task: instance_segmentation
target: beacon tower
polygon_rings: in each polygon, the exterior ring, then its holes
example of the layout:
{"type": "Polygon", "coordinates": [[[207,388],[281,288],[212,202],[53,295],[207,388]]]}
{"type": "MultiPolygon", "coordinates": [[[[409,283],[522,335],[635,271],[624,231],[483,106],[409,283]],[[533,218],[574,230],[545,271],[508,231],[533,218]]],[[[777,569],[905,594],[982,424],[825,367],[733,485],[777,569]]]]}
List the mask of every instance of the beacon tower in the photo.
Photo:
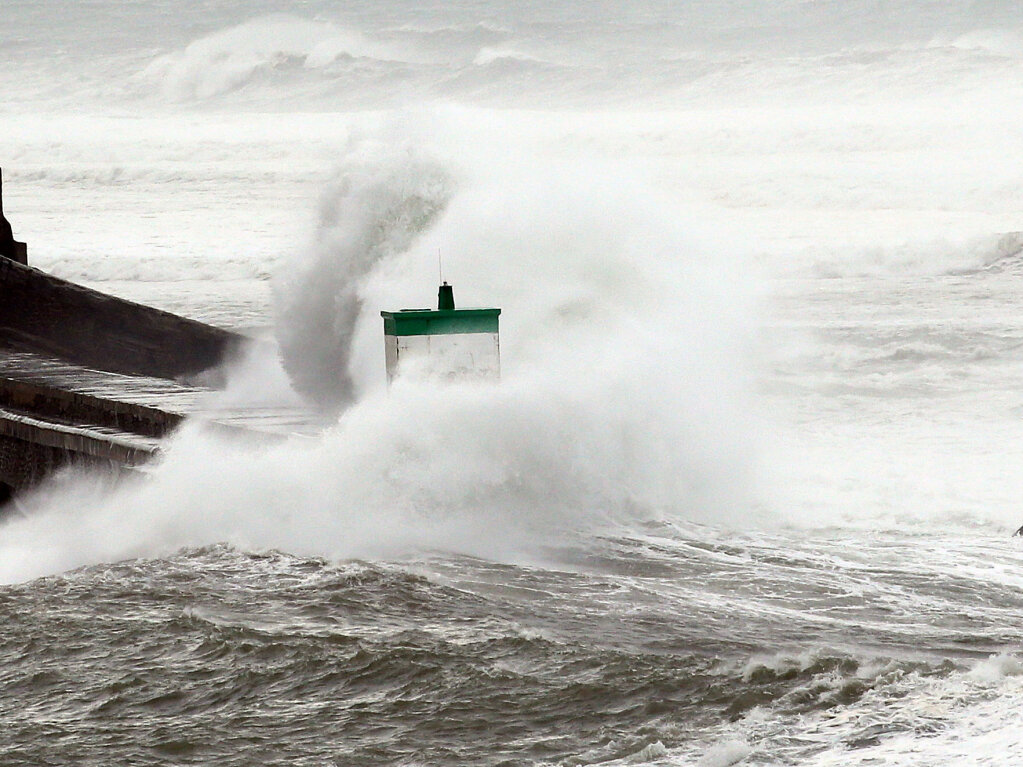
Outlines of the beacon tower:
{"type": "Polygon", "coordinates": [[[426,378],[465,379],[496,379],[500,378],[499,308],[476,308],[456,309],[452,286],[445,282],[439,288],[437,309],[407,309],[381,312],[384,322],[386,372],[389,383],[400,374],[426,378]]]}

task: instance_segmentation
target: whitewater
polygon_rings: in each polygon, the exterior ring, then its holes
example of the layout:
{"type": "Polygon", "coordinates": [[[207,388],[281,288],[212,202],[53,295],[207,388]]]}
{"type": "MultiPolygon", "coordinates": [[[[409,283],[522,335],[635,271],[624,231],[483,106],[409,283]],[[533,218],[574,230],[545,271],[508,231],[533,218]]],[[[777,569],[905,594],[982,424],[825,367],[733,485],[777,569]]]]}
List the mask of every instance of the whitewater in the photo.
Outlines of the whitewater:
{"type": "Polygon", "coordinates": [[[725,0],[721,2],[415,2],[6,0],[0,8],[0,152],[7,216],[37,267],[93,287],[255,336],[267,343],[231,365],[221,403],[304,403],[331,415],[321,435],[254,447],[187,423],[143,481],[113,486],[107,477],[67,472],[23,498],[0,526],[0,764],[574,765],[1017,765],[1023,739],[1013,719],[1023,701],[1023,553],[1020,467],[1023,463],[1023,141],[1023,9],[997,0],[725,0]],[[380,310],[430,304],[436,292],[438,252],[460,304],[502,307],[502,382],[493,386],[385,379],[380,310]]]}

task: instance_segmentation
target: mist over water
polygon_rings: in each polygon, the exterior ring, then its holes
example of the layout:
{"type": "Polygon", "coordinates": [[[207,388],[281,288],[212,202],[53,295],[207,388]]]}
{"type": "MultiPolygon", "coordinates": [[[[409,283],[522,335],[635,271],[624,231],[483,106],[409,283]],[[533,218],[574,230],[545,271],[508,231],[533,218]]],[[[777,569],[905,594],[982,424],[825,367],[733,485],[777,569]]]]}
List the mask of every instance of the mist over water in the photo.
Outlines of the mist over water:
{"type": "Polygon", "coordinates": [[[1011,765],[1019,747],[1021,550],[1009,535],[1023,520],[1018,495],[1023,440],[1020,212],[1023,14],[1009,2],[643,2],[624,5],[376,2],[134,3],[9,0],[0,9],[0,145],[7,215],[40,269],[266,340],[230,366],[220,405],[308,403],[331,418],[320,436],[247,443],[188,422],[137,483],[69,473],[25,496],[0,530],[2,697],[0,748],[30,763],[248,763],[313,764],[919,765],[936,763],[1011,765]],[[380,311],[434,305],[440,255],[459,306],[501,306],[502,381],[494,385],[384,379],[380,311]]]}
{"type": "MultiPolygon", "coordinates": [[[[661,520],[752,522],[759,417],[752,406],[752,297],[736,258],[711,257],[711,247],[669,201],[623,164],[575,161],[554,166],[475,166],[480,158],[464,156],[445,171],[439,159],[424,160],[408,146],[355,143],[321,200],[320,229],[306,253],[294,256],[280,274],[277,327],[284,367],[297,388],[340,410],[339,423],[320,438],[261,448],[221,440],[194,427],[181,433],[145,484],[111,492],[94,484],[51,490],[23,502],[28,518],[7,528],[25,556],[5,561],[10,578],[109,559],[162,553],[215,541],[341,558],[407,554],[432,548],[493,557],[540,557],[559,540],[661,520]],[[504,313],[504,379],[497,384],[400,381],[387,391],[382,378],[379,308],[432,304],[438,250],[461,305],[500,303],[504,313]],[[80,510],[56,529],[52,517],[72,506],[80,510]],[[123,531],[113,539],[100,532],[111,526],[123,531]]],[[[255,370],[237,379],[250,386],[255,370]]]]}

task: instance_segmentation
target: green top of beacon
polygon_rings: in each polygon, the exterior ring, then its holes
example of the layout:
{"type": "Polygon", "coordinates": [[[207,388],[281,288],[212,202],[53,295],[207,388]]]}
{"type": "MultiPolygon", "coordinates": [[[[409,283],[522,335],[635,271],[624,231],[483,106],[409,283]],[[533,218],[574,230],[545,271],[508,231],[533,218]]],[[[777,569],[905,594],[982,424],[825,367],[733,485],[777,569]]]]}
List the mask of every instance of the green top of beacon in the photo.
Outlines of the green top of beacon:
{"type": "Polygon", "coordinates": [[[499,320],[500,308],[456,309],[452,286],[445,283],[438,288],[438,309],[406,309],[398,311],[383,311],[386,363],[388,379],[393,380],[402,369],[414,369],[421,375],[440,376],[446,378],[498,378],[500,373],[499,320]]]}
{"type": "Polygon", "coordinates": [[[381,311],[381,315],[384,319],[384,335],[401,336],[484,333],[498,333],[500,308],[484,308],[456,309],[453,294],[452,286],[445,283],[439,287],[438,309],[405,309],[398,311],[381,311]]]}

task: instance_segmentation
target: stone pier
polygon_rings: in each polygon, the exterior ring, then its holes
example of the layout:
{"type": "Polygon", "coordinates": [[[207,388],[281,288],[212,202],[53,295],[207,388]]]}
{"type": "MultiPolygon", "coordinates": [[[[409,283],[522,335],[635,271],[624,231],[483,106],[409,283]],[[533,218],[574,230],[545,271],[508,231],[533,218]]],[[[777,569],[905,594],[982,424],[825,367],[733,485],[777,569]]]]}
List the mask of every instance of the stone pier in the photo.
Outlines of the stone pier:
{"type": "Polygon", "coordinates": [[[0,185],[0,505],[8,504],[16,494],[37,484],[57,470],[70,465],[112,472],[131,471],[159,454],[168,436],[187,418],[196,418],[223,432],[250,438],[279,439],[320,430],[318,415],[294,406],[223,409],[213,388],[222,381],[221,368],[253,341],[235,333],[90,289],[28,266],[26,244],[14,240],[10,223],[4,218],[0,185]]]}

